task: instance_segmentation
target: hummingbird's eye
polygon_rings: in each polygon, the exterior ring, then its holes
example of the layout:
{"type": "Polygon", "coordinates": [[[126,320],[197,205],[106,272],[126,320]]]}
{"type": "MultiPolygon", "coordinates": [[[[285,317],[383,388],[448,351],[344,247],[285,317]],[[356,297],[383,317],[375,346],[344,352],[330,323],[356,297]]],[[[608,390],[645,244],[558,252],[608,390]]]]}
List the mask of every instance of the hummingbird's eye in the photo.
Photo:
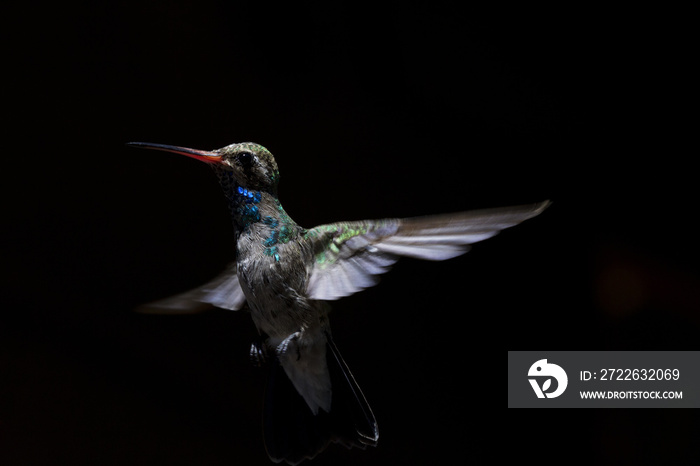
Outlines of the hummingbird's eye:
{"type": "Polygon", "coordinates": [[[237,159],[238,159],[238,163],[245,169],[250,168],[253,162],[253,155],[249,152],[241,152],[240,154],[239,152],[237,159]]]}

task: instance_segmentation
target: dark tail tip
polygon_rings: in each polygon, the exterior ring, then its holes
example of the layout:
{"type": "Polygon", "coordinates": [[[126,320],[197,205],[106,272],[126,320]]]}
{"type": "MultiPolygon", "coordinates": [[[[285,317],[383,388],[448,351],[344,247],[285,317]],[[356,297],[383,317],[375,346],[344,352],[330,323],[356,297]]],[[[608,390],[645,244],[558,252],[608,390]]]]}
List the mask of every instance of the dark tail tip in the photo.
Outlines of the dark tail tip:
{"type": "Polygon", "coordinates": [[[376,446],[378,441],[378,429],[376,420],[364,396],[330,336],[328,334],[327,361],[331,379],[333,393],[330,414],[320,409],[317,415],[313,414],[304,400],[297,392],[276,358],[272,362],[272,367],[266,391],[263,423],[265,446],[272,461],[277,462],[285,461],[293,466],[306,459],[311,459],[326,448],[331,442],[339,443],[349,448],[356,447],[364,449],[367,445],[376,446]]]}

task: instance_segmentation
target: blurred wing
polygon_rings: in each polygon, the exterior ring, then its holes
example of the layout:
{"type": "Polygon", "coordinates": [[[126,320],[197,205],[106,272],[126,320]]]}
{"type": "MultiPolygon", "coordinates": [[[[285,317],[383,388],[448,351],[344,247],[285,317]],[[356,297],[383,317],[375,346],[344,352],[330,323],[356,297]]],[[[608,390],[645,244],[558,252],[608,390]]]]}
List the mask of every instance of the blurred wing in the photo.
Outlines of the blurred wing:
{"type": "Polygon", "coordinates": [[[377,275],[385,272],[402,256],[435,261],[449,259],[467,252],[470,244],[490,238],[505,228],[511,227],[542,212],[551,202],[546,201],[537,204],[494,209],[488,209],[451,214],[400,219],[391,219],[371,221],[347,222],[320,226],[306,232],[306,239],[312,242],[316,260],[311,268],[307,291],[310,298],[321,300],[333,300],[358,292],[379,282],[377,275]]]}
{"type": "Polygon", "coordinates": [[[236,263],[234,262],[227,266],[225,270],[211,281],[201,286],[180,294],[139,306],[136,310],[143,313],[156,314],[188,314],[202,312],[214,307],[231,310],[238,310],[244,307],[246,299],[238,280],[236,263]]]}

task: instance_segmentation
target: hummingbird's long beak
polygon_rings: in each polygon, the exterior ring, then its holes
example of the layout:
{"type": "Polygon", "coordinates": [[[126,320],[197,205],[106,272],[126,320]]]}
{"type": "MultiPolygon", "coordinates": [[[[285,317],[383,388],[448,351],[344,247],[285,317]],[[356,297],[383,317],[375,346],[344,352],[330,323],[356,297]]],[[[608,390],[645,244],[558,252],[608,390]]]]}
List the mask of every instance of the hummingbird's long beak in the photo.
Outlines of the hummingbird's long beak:
{"type": "Polygon", "coordinates": [[[152,143],[136,142],[131,142],[126,144],[128,146],[138,148],[157,150],[175,153],[187,156],[208,163],[221,163],[221,157],[217,152],[200,150],[176,146],[152,143]]]}

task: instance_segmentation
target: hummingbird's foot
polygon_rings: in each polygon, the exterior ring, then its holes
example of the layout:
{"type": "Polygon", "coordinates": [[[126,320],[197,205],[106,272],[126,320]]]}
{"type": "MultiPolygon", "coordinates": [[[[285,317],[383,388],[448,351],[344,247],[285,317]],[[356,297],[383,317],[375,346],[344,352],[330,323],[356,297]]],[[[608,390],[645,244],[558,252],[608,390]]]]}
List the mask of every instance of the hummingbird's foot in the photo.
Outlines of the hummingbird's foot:
{"type": "Polygon", "coordinates": [[[266,363],[267,357],[264,344],[261,339],[260,341],[255,341],[251,344],[250,353],[250,358],[253,365],[257,367],[262,367],[262,365],[266,363]]]}
{"type": "Polygon", "coordinates": [[[300,351],[299,346],[297,342],[301,337],[302,333],[299,331],[291,334],[287,337],[277,346],[276,351],[278,356],[280,357],[286,354],[289,350],[290,343],[296,348],[297,356],[297,360],[299,360],[301,355],[300,351]]]}

